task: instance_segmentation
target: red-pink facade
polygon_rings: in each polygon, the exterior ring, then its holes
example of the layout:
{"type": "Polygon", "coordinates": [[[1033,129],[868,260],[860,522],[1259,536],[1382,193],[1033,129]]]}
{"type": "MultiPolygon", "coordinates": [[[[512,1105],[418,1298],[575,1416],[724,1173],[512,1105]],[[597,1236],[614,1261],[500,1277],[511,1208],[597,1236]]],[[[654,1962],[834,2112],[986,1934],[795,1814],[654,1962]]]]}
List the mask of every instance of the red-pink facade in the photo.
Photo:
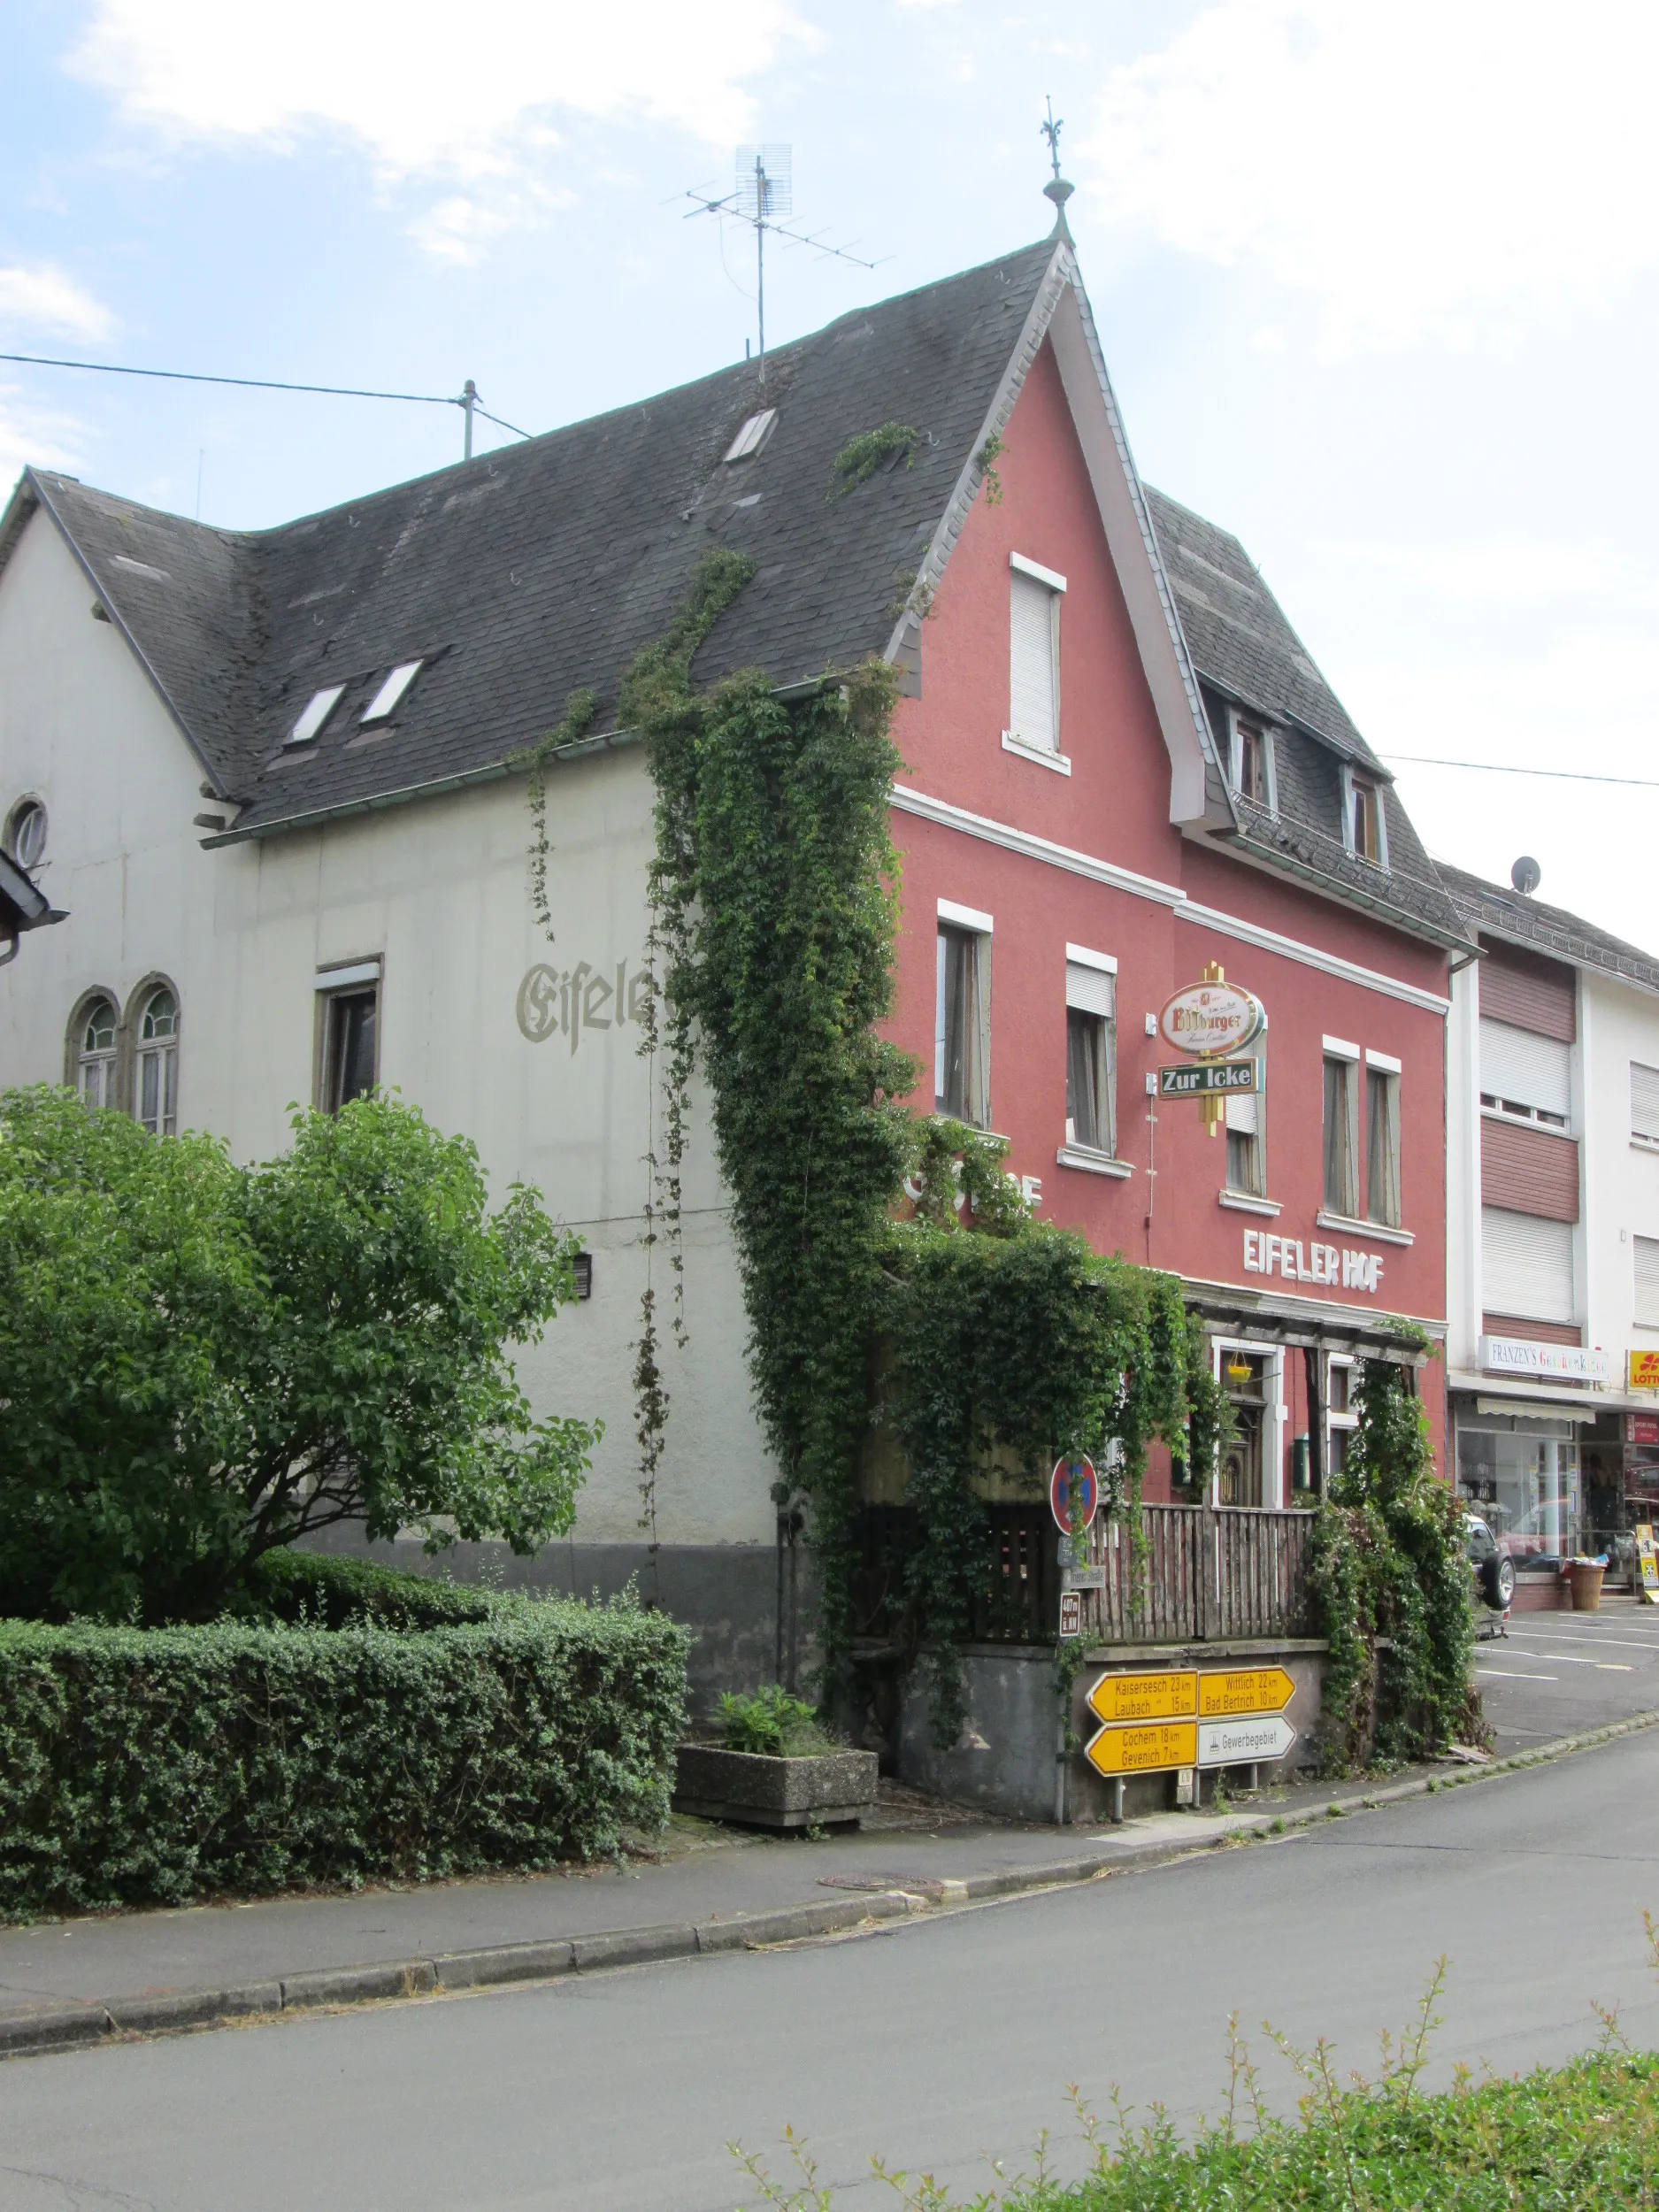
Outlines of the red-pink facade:
{"type": "MultiPolygon", "coordinates": [[[[1445,1312],[1444,1013],[1450,956],[1443,947],[1248,861],[1171,825],[1171,760],[1058,369],[1045,343],[1016,403],[997,464],[1001,501],[976,500],[924,626],[922,695],[901,701],[894,732],[904,764],[892,828],[902,864],[903,920],[893,1036],[930,1071],[933,1063],[936,917],[942,899],[992,918],[988,1120],[1010,1141],[1009,1170],[1033,1181],[1039,1217],[1082,1231],[1097,1248],[1174,1271],[1195,1286],[1233,1287],[1271,1328],[1277,1320],[1293,1337],[1330,1317],[1408,1316],[1439,1333],[1445,1312]],[[1251,1206],[1225,1194],[1225,1138],[1207,1134],[1197,1102],[1149,1100],[1145,1079],[1177,1056],[1145,1022],[1213,961],[1268,1009],[1265,1194],[1251,1206]],[[1400,1064],[1401,1227],[1390,1233],[1323,1225],[1322,1064],[1327,1036],[1400,1064]],[[1060,1164],[1066,1108],[1066,945],[1072,942],[1117,959],[1117,1151],[1127,1175],[1060,1164]],[[1060,626],[1060,748],[1071,773],[1008,749],[1010,555],[1019,555],[1065,577],[1060,626]],[[1344,1286],[1338,1251],[1374,1258],[1374,1287],[1344,1286]],[[977,818],[974,825],[928,818],[925,803],[977,818]]],[[[1279,1495],[1289,1498],[1293,1440],[1310,1426],[1303,1361],[1285,1359],[1278,1443],[1279,1495]]],[[[1445,1418],[1439,1368],[1421,1381],[1440,1458],[1445,1418]]]]}

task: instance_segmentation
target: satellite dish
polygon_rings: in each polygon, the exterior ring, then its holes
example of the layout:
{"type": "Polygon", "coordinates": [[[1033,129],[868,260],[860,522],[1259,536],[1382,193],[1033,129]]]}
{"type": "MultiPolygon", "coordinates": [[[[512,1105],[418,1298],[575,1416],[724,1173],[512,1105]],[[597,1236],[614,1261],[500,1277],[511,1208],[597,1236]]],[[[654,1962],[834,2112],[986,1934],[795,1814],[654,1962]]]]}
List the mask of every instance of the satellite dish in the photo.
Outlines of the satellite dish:
{"type": "Polygon", "coordinates": [[[1513,863],[1510,877],[1512,886],[1521,895],[1529,895],[1535,892],[1541,879],[1541,870],[1538,862],[1529,856],[1523,855],[1513,863]]]}

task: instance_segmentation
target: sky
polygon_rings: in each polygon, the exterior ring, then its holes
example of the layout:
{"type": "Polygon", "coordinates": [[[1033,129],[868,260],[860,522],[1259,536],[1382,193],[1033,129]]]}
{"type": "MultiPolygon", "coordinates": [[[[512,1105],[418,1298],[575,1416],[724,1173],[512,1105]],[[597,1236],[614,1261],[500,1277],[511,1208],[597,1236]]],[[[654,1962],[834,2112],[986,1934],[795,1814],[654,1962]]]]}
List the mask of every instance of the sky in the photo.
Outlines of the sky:
{"type": "MultiPolygon", "coordinates": [[[[1659,238],[1650,112],[1659,25],[1651,0],[638,0],[611,9],[563,0],[0,0],[0,350],[452,396],[471,376],[491,413],[536,432],[633,400],[739,358],[755,324],[752,246],[682,196],[729,190],[739,144],[788,145],[797,223],[877,266],[780,248],[767,261],[767,330],[775,344],[859,305],[990,258],[1046,233],[1044,100],[1054,99],[1080,259],[1138,464],[1146,480],[1240,535],[1358,725],[1390,764],[1431,851],[1502,881],[1523,851],[1541,864],[1541,895],[1659,953],[1659,791],[1417,764],[1404,757],[1659,780],[1659,553],[1647,519],[1659,504],[1653,364],[1659,356],[1659,238]]],[[[232,391],[0,364],[0,481],[30,460],[222,526],[260,527],[460,457],[457,409],[232,391]]]]}

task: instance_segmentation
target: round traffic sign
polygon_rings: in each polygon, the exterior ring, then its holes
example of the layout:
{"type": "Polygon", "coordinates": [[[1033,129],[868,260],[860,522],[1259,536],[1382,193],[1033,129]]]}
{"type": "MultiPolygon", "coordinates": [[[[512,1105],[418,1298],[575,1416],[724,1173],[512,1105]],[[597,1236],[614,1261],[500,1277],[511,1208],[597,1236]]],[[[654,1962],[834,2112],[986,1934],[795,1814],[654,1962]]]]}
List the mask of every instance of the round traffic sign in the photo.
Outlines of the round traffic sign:
{"type": "Polygon", "coordinates": [[[1062,1532],[1070,1535],[1074,1532],[1074,1510],[1085,1530],[1093,1523],[1098,1505],[1098,1483],[1093,1462],[1084,1454],[1058,1459],[1051,1475],[1050,1501],[1053,1517],[1062,1532]]]}

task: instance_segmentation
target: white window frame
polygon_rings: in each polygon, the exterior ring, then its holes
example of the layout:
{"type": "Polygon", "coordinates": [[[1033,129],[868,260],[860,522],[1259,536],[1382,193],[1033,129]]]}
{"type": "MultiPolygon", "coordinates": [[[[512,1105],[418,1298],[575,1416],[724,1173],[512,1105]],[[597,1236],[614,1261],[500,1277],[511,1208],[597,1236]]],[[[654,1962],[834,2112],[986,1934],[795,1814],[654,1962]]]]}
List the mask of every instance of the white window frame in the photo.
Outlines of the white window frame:
{"type": "Polygon", "coordinates": [[[1322,1211],[1347,1220],[1357,1219],[1360,1192],[1358,1078],[1361,1056],[1356,1048],[1340,1048],[1343,1041],[1325,1038],[1321,1072],[1321,1172],[1322,1211]],[[1332,1065],[1343,1069],[1346,1108],[1347,1188],[1340,1203],[1331,1194],[1325,1171],[1329,1142],[1326,1111],[1326,1069],[1332,1065]]]}
{"type": "Polygon", "coordinates": [[[182,1024],[180,995],[171,982],[158,981],[147,987],[134,1022],[134,1057],[132,1110],[134,1118],[150,1134],[176,1135],[178,1122],[179,1053],[182,1024]],[[173,1027],[168,1036],[147,1039],[144,1033],[157,998],[170,997],[173,1007],[173,1027]],[[157,1106],[153,1120],[145,1115],[144,1102],[146,1074],[153,1064],[157,1106]]]}
{"type": "Polygon", "coordinates": [[[934,1090],[934,1111],[947,1116],[944,1085],[949,1012],[945,994],[949,933],[972,941],[973,970],[969,1012],[972,1025],[965,1111],[955,1118],[975,1128],[990,1129],[991,963],[994,921],[990,914],[941,897],[937,902],[934,1090]]]}
{"type": "Polygon", "coordinates": [[[1018,552],[1010,552],[1009,558],[1010,575],[1010,726],[1002,732],[1002,748],[1010,753],[1070,777],[1072,764],[1061,747],[1062,711],[1060,630],[1060,603],[1067,590],[1066,577],[1018,552]],[[1049,645],[1054,744],[1050,747],[1039,745],[1013,731],[1012,641],[1014,575],[1043,586],[1049,595],[1049,645]]]}
{"type": "Polygon", "coordinates": [[[1359,1417],[1354,1408],[1354,1385],[1358,1361],[1351,1355],[1332,1354],[1325,1357],[1325,1403],[1323,1412],[1325,1425],[1325,1447],[1322,1474],[1327,1494],[1333,1468],[1333,1436],[1340,1432],[1351,1437],[1359,1426],[1359,1417]],[[1338,1369],[1348,1374],[1347,1410],[1336,1411],[1332,1406],[1331,1374],[1338,1369]]]}
{"type": "Polygon", "coordinates": [[[1659,1090],[1659,1065],[1633,1059],[1630,1063],[1630,1080],[1631,1121],[1630,1141],[1636,1148],[1646,1150],[1659,1150],[1659,1130],[1650,1134],[1636,1129],[1636,1079],[1639,1071],[1652,1078],[1655,1087],[1659,1090]]]}
{"type": "Polygon", "coordinates": [[[374,1065],[371,1090],[380,1087],[382,1059],[384,999],[383,989],[383,957],[379,956],[317,970],[314,979],[315,1018],[313,1097],[318,1110],[336,1113],[344,1102],[337,1099],[335,1008],[341,999],[373,994],[374,1003],[374,1065]]]}
{"type": "Polygon", "coordinates": [[[1366,1220],[1379,1225],[1399,1230],[1403,1218],[1402,1064],[1396,1057],[1367,1049],[1364,1056],[1365,1078],[1364,1185],[1363,1202],[1366,1220]],[[1386,1101],[1389,1188],[1386,1195],[1393,1209],[1390,1213],[1377,1214],[1371,1186],[1372,1133],[1371,1128],[1372,1076],[1382,1078],[1386,1101]]]}
{"type": "MultiPolygon", "coordinates": [[[[1225,1390],[1226,1386],[1223,1373],[1225,1354],[1234,1349],[1263,1359],[1263,1493],[1259,1509],[1280,1509],[1285,1505],[1285,1429],[1289,1415],[1285,1386],[1285,1348],[1261,1340],[1222,1337],[1211,1340],[1212,1379],[1225,1390]]],[[[1211,1468],[1208,1486],[1210,1506],[1219,1507],[1219,1463],[1211,1468]]]]}
{"type": "Polygon", "coordinates": [[[95,1107],[114,1110],[119,1103],[120,1032],[120,1007],[113,993],[98,988],[88,995],[75,1018],[74,1041],[75,1088],[84,1103],[95,1107]],[[108,1048],[88,1052],[85,1043],[91,1011],[99,1004],[109,1006],[112,1017],[108,1048]],[[97,1070],[96,1095],[88,1095],[88,1079],[93,1070],[97,1070]]]}
{"type": "Polygon", "coordinates": [[[1057,1164],[1100,1168],[1122,1166],[1117,1156],[1118,1014],[1116,987],[1117,957],[1069,942],[1066,946],[1067,1079],[1070,1083],[1070,1016],[1076,1010],[1103,1024],[1104,1046],[1101,1085],[1102,1118],[1110,1142],[1104,1146],[1082,1144],[1075,1137],[1071,1116],[1066,1118],[1064,1142],[1056,1152],[1057,1164]],[[1113,1009],[1110,1016],[1102,1015],[1097,1009],[1079,1005],[1074,1009],[1070,970],[1074,967],[1111,977],[1113,1009]]]}
{"type": "Polygon", "coordinates": [[[766,442],[776,420],[776,409],[764,408],[750,415],[742,422],[724,457],[724,464],[728,465],[754,457],[766,442]]]}
{"type": "Polygon", "coordinates": [[[404,699],[424,664],[420,658],[395,665],[387,675],[360,718],[360,726],[389,720],[404,699]]]}
{"type": "Polygon", "coordinates": [[[1369,773],[1356,774],[1352,764],[1345,761],[1341,765],[1342,822],[1344,846],[1348,854],[1386,872],[1389,867],[1386,815],[1382,780],[1369,773]],[[1376,795],[1379,854],[1374,857],[1358,852],[1356,839],[1356,782],[1363,782],[1376,795]]]}
{"type": "Polygon", "coordinates": [[[1276,740],[1273,726],[1260,717],[1235,708],[1229,709],[1229,775],[1234,795],[1243,796],[1241,786],[1244,729],[1246,726],[1262,738],[1266,795],[1261,803],[1269,813],[1276,817],[1279,811],[1277,783],[1276,740]]]}

